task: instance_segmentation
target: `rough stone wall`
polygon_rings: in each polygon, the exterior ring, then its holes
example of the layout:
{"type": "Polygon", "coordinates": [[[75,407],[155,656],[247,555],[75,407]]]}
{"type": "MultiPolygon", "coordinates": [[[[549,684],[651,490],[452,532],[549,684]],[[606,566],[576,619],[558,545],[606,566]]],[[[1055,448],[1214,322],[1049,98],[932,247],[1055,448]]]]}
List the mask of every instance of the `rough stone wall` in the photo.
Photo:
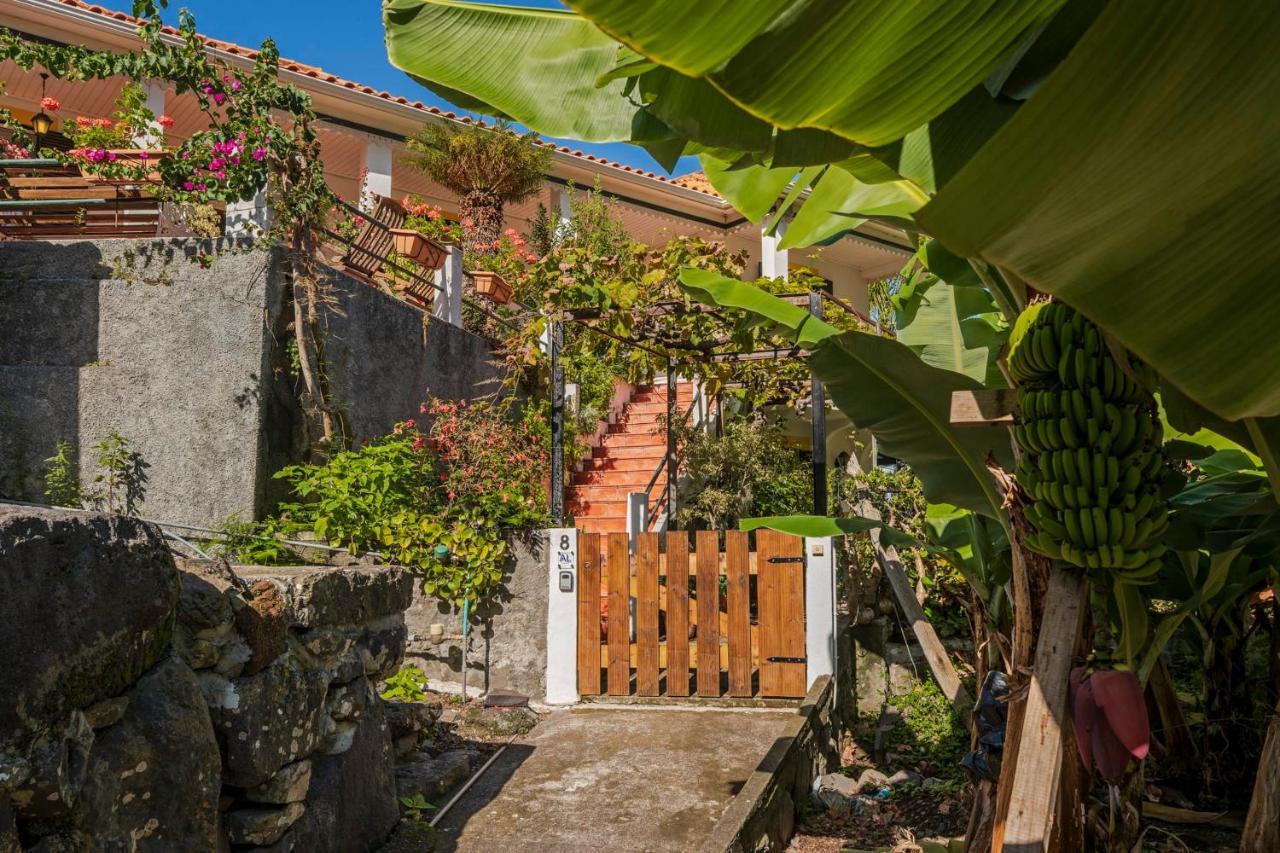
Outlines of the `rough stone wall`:
{"type": "MultiPolygon", "coordinates": [[[[544,537],[540,534],[535,544],[512,540],[513,564],[496,598],[478,611],[479,624],[473,624],[467,679],[468,693],[490,690],[515,692],[537,700],[545,697],[546,641],[548,580],[544,537]]],[[[424,594],[416,584],[412,604],[405,616],[409,634],[405,660],[421,668],[436,688],[458,690],[462,684],[463,641],[460,630],[460,615],[449,604],[424,594]],[[440,624],[444,630],[444,640],[438,644],[430,640],[432,624],[440,624]]]]}
{"type": "MultiPolygon", "coordinates": [[[[298,460],[299,421],[285,347],[287,279],[279,254],[225,241],[171,240],[15,241],[0,243],[0,496],[42,501],[44,463],[61,440],[72,444],[83,482],[90,481],[96,466],[91,447],[114,429],[128,438],[149,466],[143,515],[172,522],[216,526],[232,514],[251,519],[280,491],[272,473],[298,460]],[[205,253],[215,259],[207,268],[195,260],[205,253]]],[[[387,433],[396,422],[414,414],[427,394],[467,400],[492,392],[499,371],[484,340],[445,323],[424,324],[424,312],[335,270],[326,280],[331,299],[322,319],[328,329],[327,374],[358,438],[387,433]]]]}
{"type": "Polygon", "coordinates": [[[0,648],[7,650],[0,681],[0,850],[54,852],[268,850],[275,851],[366,851],[383,842],[398,820],[393,733],[375,686],[402,661],[412,580],[397,567],[232,567],[213,561],[174,561],[155,528],[132,519],[99,514],[0,508],[0,648]]]}
{"type": "Polygon", "coordinates": [[[417,416],[420,404],[429,396],[465,401],[496,392],[502,375],[488,344],[482,338],[444,322],[428,322],[428,315],[413,306],[333,270],[327,282],[335,303],[325,316],[327,373],[340,406],[344,409],[354,439],[362,439],[388,433],[397,421],[417,416]]]}
{"type": "Polygon", "coordinates": [[[267,327],[281,300],[281,285],[267,252],[232,252],[228,242],[107,240],[68,242],[12,241],[0,245],[0,493],[39,500],[43,490],[43,462],[62,440],[76,448],[83,481],[91,480],[95,465],[90,447],[115,429],[130,440],[149,465],[145,510],[156,518],[191,523],[218,521],[235,512],[251,515],[258,497],[263,377],[267,362],[267,327]],[[214,252],[217,258],[207,270],[193,260],[195,252],[214,252]]]}

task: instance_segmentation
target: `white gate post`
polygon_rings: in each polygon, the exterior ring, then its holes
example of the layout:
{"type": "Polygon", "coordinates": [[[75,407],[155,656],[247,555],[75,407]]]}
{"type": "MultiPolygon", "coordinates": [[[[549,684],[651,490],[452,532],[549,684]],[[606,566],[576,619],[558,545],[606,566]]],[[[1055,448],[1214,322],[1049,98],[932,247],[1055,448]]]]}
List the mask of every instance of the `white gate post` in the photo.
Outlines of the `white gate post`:
{"type": "Polygon", "coordinates": [[[462,326],[463,267],[462,260],[463,253],[461,247],[452,244],[448,249],[448,257],[443,267],[434,273],[435,284],[440,288],[434,295],[432,305],[432,317],[458,327],[462,326]]]}
{"type": "Polygon", "coordinates": [[[548,530],[548,578],[546,690],[545,700],[547,704],[573,704],[579,701],[577,682],[577,637],[578,533],[575,528],[553,528],[548,530]]]}
{"type": "Polygon", "coordinates": [[[811,687],[816,679],[824,675],[834,676],[836,671],[835,600],[834,542],[832,537],[805,538],[806,568],[805,601],[807,686],[811,687]]]}

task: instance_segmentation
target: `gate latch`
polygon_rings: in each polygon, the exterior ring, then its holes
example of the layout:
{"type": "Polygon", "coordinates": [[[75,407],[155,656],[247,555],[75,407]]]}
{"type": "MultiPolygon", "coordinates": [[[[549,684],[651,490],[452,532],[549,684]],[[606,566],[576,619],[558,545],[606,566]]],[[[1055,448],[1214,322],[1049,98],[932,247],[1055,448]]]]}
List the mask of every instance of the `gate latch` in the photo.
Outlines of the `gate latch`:
{"type": "Polygon", "coordinates": [[[766,562],[773,564],[778,563],[804,563],[804,556],[775,556],[767,558],[766,562]]]}
{"type": "Polygon", "coordinates": [[[772,663],[791,663],[802,664],[807,663],[807,657],[802,657],[772,656],[766,658],[766,661],[772,663]]]}

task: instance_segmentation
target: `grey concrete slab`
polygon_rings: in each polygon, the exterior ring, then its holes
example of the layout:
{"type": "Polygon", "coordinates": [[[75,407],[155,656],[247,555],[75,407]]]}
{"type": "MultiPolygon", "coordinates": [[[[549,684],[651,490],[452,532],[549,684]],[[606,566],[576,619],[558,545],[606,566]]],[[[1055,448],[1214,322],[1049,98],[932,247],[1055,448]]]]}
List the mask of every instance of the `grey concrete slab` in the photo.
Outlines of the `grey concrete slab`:
{"type": "Polygon", "coordinates": [[[563,853],[697,850],[774,742],[785,736],[796,717],[794,710],[757,710],[594,707],[557,711],[545,718],[528,736],[513,743],[440,822],[438,852],[491,853],[498,851],[557,851],[563,853]]]}

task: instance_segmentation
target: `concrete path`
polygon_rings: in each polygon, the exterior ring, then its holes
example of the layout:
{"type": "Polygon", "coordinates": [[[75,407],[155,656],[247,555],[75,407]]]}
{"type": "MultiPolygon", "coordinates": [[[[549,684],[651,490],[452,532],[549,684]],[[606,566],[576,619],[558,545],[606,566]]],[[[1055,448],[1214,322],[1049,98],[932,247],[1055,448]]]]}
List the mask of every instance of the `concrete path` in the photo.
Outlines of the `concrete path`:
{"type": "Polygon", "coordinates": [[[437,850],[464,853],[515,853],[519,851],[556,851],[560,853],[667,851],[696,851],[766,753],[795,718],[795,710],[689,710],[665,708],[595,708],[555,711],[523,739],[515,741],[441,821],[437,850]]]}

